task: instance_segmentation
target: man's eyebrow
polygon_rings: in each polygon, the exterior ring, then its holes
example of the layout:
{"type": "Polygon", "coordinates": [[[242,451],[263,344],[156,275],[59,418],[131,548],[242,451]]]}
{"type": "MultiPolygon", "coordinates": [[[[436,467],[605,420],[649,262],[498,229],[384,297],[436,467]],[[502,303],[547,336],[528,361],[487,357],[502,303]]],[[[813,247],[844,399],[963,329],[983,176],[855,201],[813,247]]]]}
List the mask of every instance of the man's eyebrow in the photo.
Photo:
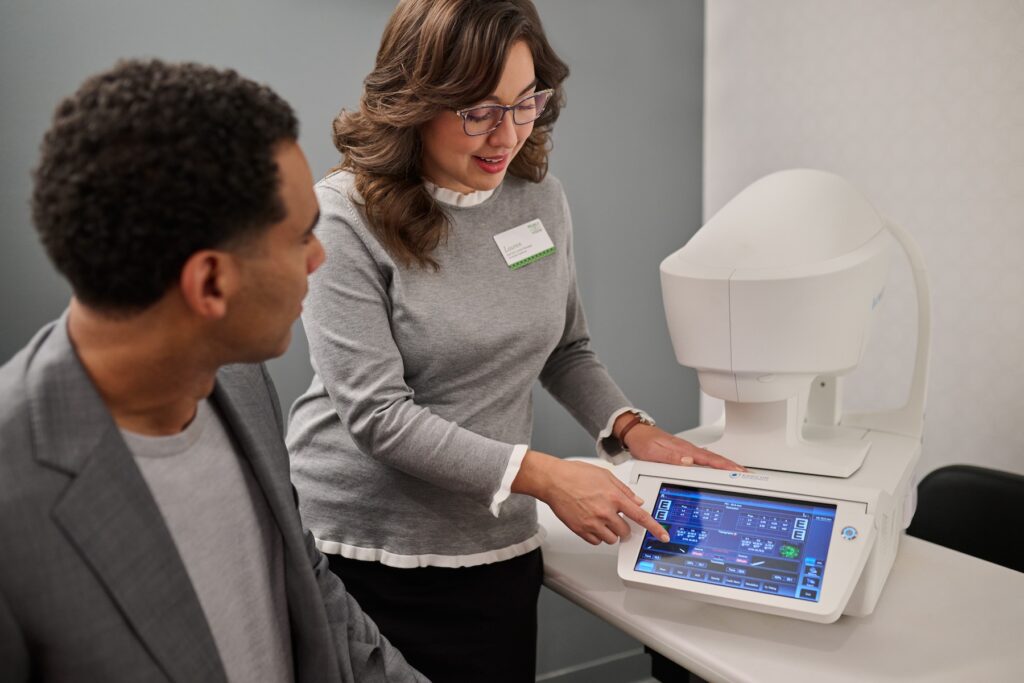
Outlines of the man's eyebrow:
{"type": "MultiPolygon", "coordinates": [[[[538,79],[534,79],[533,81],[522,90],[521,89],[520,93],[516,96],[519,97],[525,94],[530,90],[534,88],[538,85],[538,79]]],[[[483,99],[484,101],[499,102],[497,96],[493,94],[483,99]]]]}

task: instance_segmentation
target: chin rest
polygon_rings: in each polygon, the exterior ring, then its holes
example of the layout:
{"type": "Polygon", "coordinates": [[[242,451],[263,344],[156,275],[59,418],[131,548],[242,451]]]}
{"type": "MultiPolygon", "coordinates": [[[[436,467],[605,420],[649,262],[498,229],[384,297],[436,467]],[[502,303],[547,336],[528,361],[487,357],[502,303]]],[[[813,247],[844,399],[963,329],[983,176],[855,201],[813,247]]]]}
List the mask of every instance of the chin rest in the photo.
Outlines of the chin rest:
{"type": "Polygon", "coordinates": [[[907,533],[917,537],[1024,573],[1024,545],[1020,541],[1024,522],[1024,476],[1012,473],[968,465],[950,465],[931,472],[918,484],[918,502],[916,512],[907,533]]]}

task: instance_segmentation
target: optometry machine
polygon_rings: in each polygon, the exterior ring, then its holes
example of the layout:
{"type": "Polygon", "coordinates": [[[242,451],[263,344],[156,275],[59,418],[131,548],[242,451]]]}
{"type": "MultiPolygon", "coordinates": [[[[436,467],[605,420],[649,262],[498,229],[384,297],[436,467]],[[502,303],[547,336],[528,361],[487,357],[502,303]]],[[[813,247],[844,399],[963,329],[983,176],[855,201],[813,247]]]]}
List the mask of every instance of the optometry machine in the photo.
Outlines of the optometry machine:
{"type": "Polygon", "coordinates": [[[637,527],[619,549],[618,574],[627,584],[668,591],[697,600],[824,623],[834,622],[842,614],[862,616],[873,612],[914,509],[914,470],[920,456],[930,341],[930,304],[926,273],[919,250],[906,232],[884,219],[846,180],[826,172],[802,169],[774,173],[752,184],[727,204],[682,248],[661,262],[661,280],[668,325],[678,362],[696,369],[703,392],[725,401],[724,420],[679,434],[685,439],[733,459],[751,470],[746,473],[636,462],[630,484],[671,536],[666,543],[637,527]],[[908,401],[900,410],[867,414],[845,414],[842,409],[842,380],[861,361],[872,314],[882,298],[893,248],[898,242],[910,261],[917,297],[917,351],[908,401]]]}

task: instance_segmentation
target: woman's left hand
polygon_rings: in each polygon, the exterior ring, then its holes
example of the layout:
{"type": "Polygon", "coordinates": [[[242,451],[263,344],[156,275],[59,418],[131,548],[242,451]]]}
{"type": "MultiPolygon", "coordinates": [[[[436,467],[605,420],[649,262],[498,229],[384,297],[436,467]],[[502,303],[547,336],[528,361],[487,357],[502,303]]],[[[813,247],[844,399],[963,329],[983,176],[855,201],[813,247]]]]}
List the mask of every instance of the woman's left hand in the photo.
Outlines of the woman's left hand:
{"type": "Polygon", "coordinates": [[[646,461],[680,465],[699,465],[719,469],[744,472],[745,468],[725,457],[694,445],[655,426],[643,424],[638,424],[627,432],[625,444],[634,458],[646,461]]]}

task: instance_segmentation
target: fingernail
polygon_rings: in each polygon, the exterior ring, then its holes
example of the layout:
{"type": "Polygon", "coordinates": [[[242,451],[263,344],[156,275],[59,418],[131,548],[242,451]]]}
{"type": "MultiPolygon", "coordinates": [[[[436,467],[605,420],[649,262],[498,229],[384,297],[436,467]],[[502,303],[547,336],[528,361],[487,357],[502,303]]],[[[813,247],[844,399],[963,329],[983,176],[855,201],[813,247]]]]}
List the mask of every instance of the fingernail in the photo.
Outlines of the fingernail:
{"type": "Polygon", "coordinates": [[[694,461],[692,457],[688,456],[681,456],[680,463],[682,465],[692,465],[694,461]]]}

